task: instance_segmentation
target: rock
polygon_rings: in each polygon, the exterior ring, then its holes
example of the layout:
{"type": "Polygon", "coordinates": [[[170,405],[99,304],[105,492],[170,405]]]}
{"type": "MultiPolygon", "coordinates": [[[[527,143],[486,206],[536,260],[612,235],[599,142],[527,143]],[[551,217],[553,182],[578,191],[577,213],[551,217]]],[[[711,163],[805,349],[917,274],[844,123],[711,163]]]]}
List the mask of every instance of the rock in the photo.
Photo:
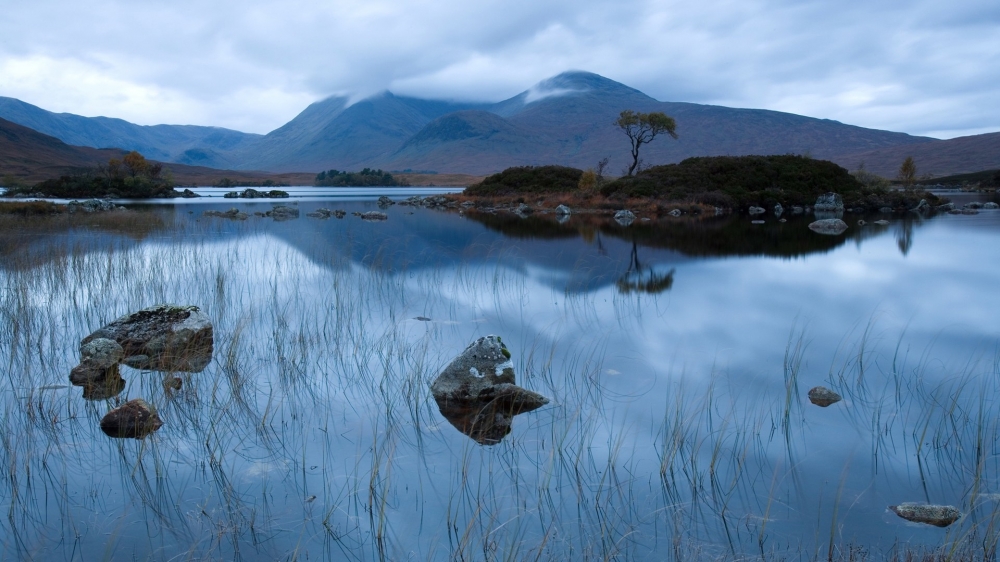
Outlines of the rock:
{"type": "Polygon", "coordinates": [[[346,215],[346,211],[338,209],[333,211],[333,216],[334,214],[335,218],[340,219],[344,218],[346,215]]]}
{"type": "Polygon", "coordinates": [[[952,201],[935,207],[935,210],[942,212],[947,212],[955,209],[955,205],[952,201]]]}
{"type": "Polygon", "coordinates": [[[780,223],[784,223],[787,222],[787,219],[783,218],[781,218],[777,221],[780,223]]]}
{"type": "Polygon", "coordinates": [[[960,213],[964,215],[974,215],[979,214],[978,210],[974,208],[965,208],[961,209],[960,213]]]}
{"type": "Polygon", "coordinates": [[[865,220],[861,219],[860,218],[857,222],[857,225],[860,226],[864,226],[867,224],[865,220]]]}
{"type": "Polygon", "coordinates": [[[808,398],[812,403],[821,407],[827,407],[842,400],[841,396],[835,392],[823,386],[818,386],[808,390],[808,398]]]}
{"type": "Polygon", "coordinates": [[[679,209],[673,209],[667,214],[673,217],[679,217],[682,215],[682,211],[679,209]]]}
{"type": "Polygon", "coordinates": [[[815,212],[823,212],[842,213],[844,210],[844,204],[842,198],[838,193],[829,192],[818,197],[813,207],[815,212]]]}
{"type": "Polygon", "coordinates": [[[75,385],[83,387],[83,391],[82,395],[85,400],[94,401],[110,399],[120,394],[124,389],[126,385],[126,381],[118,374],[117,365],[114,373],[105,377],[89,380],[81,384],[75,385]]]}
{"type": "Polygon", "coordinates": [[[247,214],[242,212],[237,208],[234,207],[225,212],[210,210],[202,212],[204,216],[233,219],[236,220],[245,220],[249,217],[247,214]]]}
{"type": "Polygon", "coordinates": [[[164,371],[201,372],[211,360],[214,343],[213,327],[208,317],[195,306],[157,305],[120,318],[92,333],[81,341],[81,357],[90,343],[99,338],[113,340],[124,349],[122,362],[134,368],[164,371]]]}
{"type": "Polygon", "coordinates": [[[367,212],[358,214],[362,220],[371,221],[383,221],[387,220],[388,216],[384,213],[376,211],[371,211],[367,212]]]}
{"type": "Polygon", "coordinates": [[[296,219],[300,217],[300,212],[298,208],[281,205],[277,205],[270,210],[264,213],[264,216],[273,218],[276,221],[282,221],[296,219]]]}
{"type": "Polygon", "coordinates": [[[110,411],[103,417],[100,423],[101,430],[110,437],[119,438],[130,438],[141,439],[162,427],[162,422],[153,408],[144,399],[132,399],[121,406],[110,411]]]}
{"type": "Polygon", "coordinates": [[[75,385],[81,386],[109,378],[118,377],[118,366],[124,357],[124,350],[116,341],[106,338],[96,338],[81,346],[81,363],[72,369],[70,373],[70,382],[75,385]]]}
{"type": "Polygon", "coordinates": [[[984,205],[980,202],[970,202],[963,205],[963,208],[968,209],[981,209],[984,205]]]}
{"type": "Polygon", "coordinates": [[[475,203],[471,201],[465,201],[461,203],[461,207],[468,209],[469,208],[475,206],[475,203]]]}
{"type": "Polygon", "coordinates": [[[881,226],[886,226],[890,224],[891,223],[887,220],[882,219],[884,220],[880,220],[874,221],[874,224],[881,226]]]}
{"type": "Polygon", "coordinates": [[[996,209],[1000,208],[1000,204],[999,206],[998,203],[994,202],[985,202],[987,203],[983,203],[982,208],[985,209],[996,209]]]}
{"type": "Polygon", "coordinates": [[[247,188],[241,192],[228,192],[224,194],[223,198],[245,198],[249,199],[264,198],[289,198],[289,193],[279,190],[274,190],[263,192],[251,188],[247,188]]]}
{"type": "Polygon", "coordinates": [[[182,389],[183,385],[183,380],[179,377],[169,377],[163,380],[163,386],[164,390],[169,392],[174,391],[178,391],[182,389]]]}
{"type": "Polygon", "coordinates": [[[559,204],[561,205],[557,206],[555,211],[557,215],[561,216],[565,215],[567,216],[572,214],[572,210],[567,206],[563,204],[559,204]]]}
{"type": "Polygon", "coordinates": [[[888,506],[888,509],[892,511],[898,516],[909,521],[928,524],[940,527],[947,527],[961,517],[961,512],[956,508],[952,506],[909,503],[904,503],[894,506],[888,506]]]}
{"type": "Polygon", "coordinates": [[[803,207],[799,206],[793,206],[791,209],[792,214],[795,215],[800,215],[804,213],[803,207]]]}
{"type": "Polygon", "coordinates": [[[324,219],[327,219],[331,217],[333,213],[330,209],[323,208],[318,208],[316,211],[305,214],[308,217],[324,219]]]}
{"type": "Polygon", "coordinates": [[[930,211],[931,207],[929,203],[924,199],[921,199],[917,206],[909,210],[912,212],[922,213],[926,213],[930,211]]]}
{"type": "Polygon", "coordinates": [[[393,200],[388,197],[383,195],[378,198],[377,202],[378,208],[385,209],[395,204],[393,200]]]}
{"type": "Polygon", "coordinates": [[[826,235],[838,235],[843,233],[848,227],[846,223],[842,220],[834,218],[816,220],[808,225],[808,227],[815,232],[826,235]]]}
{"type": "Polygon", "coordinates": [[[515,376],[509,352],[499,336],[489,335],[478,339],[472,343],[445,368],[432,384],[431,391],[442,413],[455,427],[481,444],[494,445],[511,431],[512,418],[516,415],[534,410],[548,403],[548,399],[541,395],[515,385],[515,376]]]}
{"type": "Polygon", "coordinates": [[[880,213],[885,214],[890,214],[894,212],[893,208],[886,206],[885,207],[881,207],[879,210],[880,213]]]}
{"type": "Polygon", "coordinates": [[[784,211],[784,209],[780,203],[777,203],[774,208],[774,212],[775,216],[780,218],[784,211]]]}
{"type": "Polygon", "coordinates": [[[615,213],[614,219],[617,223],[623,226],[628,226],[635,220],[636,216],[631,211],[627,210],[620,210],[615,213]]]}
{"type": "Polygon", "coordinates": [[[948,214],[954,214],[952,215],[962,214],[962,210],[958,209],[952,209],[948,211],[948,214]]]}
{"type": "Polygon", "coordinates": [[[70,201],[67,205],[67,209],[69,213],[82,212],[90,213],[95,212],[103,212],[116,210],[120,208],[110,201],[98,199],[89,199],[81,202],[76,200],[70,201]]]}
{"type": "Polygon", "coordinates": [[[765,213],[766,212],[764,208],[756,206],[750,206],[749,211],[749,215],[753,216],[765,213]]]}
{"type": "Polygon", "coordinates": [[[523,217],[534,212],[534,210],[529,206],[523,203],[521,203],[515,208],[514,212],[519,215],[523,217]]]}
{"type": "Polygon", "coordinates": [[[181,197],[186,198],[196,198],[201,197],[200,195],[196,193],[189,189],[184,189],[181,193],[181,197]]]}

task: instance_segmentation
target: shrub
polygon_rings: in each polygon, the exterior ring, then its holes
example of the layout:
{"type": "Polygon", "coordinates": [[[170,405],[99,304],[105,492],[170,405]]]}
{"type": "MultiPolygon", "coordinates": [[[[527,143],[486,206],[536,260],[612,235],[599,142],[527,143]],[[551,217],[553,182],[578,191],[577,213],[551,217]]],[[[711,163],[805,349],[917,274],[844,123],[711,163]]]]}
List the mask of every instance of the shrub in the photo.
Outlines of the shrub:
{"type": "Polygon", "coordinates": [[[507,195],[523,193],[567,193],[577,190],[580,186],[583,171],[575,168],[551,165],[535,167],[531,166],[513,167],[485,178],[482,182],[469,186],[465,191],[466,195],[487,196],[507,195]]]}

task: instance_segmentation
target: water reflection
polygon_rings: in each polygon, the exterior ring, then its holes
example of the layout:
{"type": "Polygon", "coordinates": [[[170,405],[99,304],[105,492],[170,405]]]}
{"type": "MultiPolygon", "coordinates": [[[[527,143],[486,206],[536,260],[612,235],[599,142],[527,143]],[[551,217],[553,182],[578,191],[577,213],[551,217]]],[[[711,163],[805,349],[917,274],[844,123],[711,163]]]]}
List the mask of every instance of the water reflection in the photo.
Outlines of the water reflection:
{"type": "Polygon", "coordinates": [[[657,294],[669,290],[673,285],[675,268],[671,268],[667,273],[660,273],[651,267],[644,267],[639,263],[637,244],[633,241],[629,266],[624,276],[618,279],[616,286],[621,293],[640,292],[650,294],[657,294]]]}

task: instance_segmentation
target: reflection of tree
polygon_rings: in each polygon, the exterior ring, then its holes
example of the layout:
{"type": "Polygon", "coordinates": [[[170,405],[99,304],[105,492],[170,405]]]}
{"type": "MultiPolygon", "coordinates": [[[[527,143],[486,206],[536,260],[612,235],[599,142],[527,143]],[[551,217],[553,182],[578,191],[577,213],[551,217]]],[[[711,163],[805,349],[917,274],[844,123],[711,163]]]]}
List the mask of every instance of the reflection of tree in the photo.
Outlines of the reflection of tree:
{"type": "Polygon", "coordinates": [[[897,245],[904,256],[906,256],[912,247],[913,241],[913,221],[909,220],[903,220],[898,223],[899,227],[896,232],[896,237],[897,245]]]}
{"type": "Polygon", "coordinates": [[[658,273],[650,267],[643,267],[638,258],[636,242],[633,240],[629,267],[626,273],[616,281],[616,286],[621,293],[641,292],[651,294],[657,294],[668,290],[672,287],[675,268],[664,274],[658,273]]]}

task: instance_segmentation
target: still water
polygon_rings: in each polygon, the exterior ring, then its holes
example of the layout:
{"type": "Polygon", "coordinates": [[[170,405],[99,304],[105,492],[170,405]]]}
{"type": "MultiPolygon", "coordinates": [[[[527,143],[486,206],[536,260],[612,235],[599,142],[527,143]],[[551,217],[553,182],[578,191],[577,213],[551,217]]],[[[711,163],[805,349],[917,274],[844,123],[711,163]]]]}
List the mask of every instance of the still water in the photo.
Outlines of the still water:
{"type": "Polygon", "coordinates": [[[747,219],[639,221],[626,228],[604,218],[464,214],[393,205],[385,222],[367,222],[349,214],[378,209],[371,197],[283,200],[301,210],[300,218],[282,221],[252,215],[271,208],[272,202],[205,201],[135,206],[129,212],[0,221],[0,361],[8,384],[0,391],[0,527],[4,559],[80,559],[583,560],[746,559],[886,558],[904,547],[988,556],[995,546],[1000,513],[1000,400],[1000,214],[891,217],[889,226],[855,225],[837,238],[813,234],[804,218],[753,226],[747,219]],[[68,380],[82,337],[121,316],[158,303],[196,304],[214,323],[214,357],[199,373],[165,373],[121,367],[125,387],[108,399],[88,400],[68,380]],[[512,354],[518,384],[549,398],[549,405],[514,417],[510,433],[494,446],[477,443],[442,415],[428,389],[437,374],[474,339],[499,334],[512,354]],[[143,440],[108,438],[98,426],[108,409],[139,397],[156,407],[164,426],[143,440]],[[886,509],[903,501],[954,505],[964,516],[945,529],[905,521],[886,509]],[[810,404],[805,393],[822,384],[845,398],[825,409],[810,404]],[[205,216],[202,211],[236,207],[251,215],[245,222],[205,216]],[[345,209],[344,219],[306,217],[318,207],[345,209]]]}

